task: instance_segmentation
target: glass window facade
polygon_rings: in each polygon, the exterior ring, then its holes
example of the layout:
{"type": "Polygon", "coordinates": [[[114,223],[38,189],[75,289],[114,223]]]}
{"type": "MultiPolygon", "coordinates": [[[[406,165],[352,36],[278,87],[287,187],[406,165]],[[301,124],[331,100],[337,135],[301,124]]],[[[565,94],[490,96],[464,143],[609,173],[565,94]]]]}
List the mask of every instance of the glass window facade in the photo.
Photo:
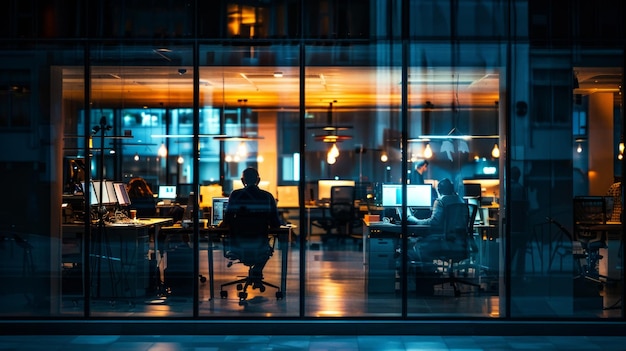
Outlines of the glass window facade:
{"type": "Polygon", "coordinates": [[[5,151],[0,159],[7,200],[0,207],[2,234],[0,275],[6,283],[0,290],[2,317],[182,319],[246,318],[361,320],[506,320],[530,318],[624,320],[623,228],[622,223],[624,37],[622,4],[569,4],[563,17],[550,1],[366,1],[154,2],[138,1],[34,4],[11,0],[0,50],[4,91],[0,96],[0,145],[5,151]],[[219,223],[224,212],[217,201],[243,189],[242,172],[251,166],[259,171],[258,187],[275,197],[281,228],[270,228],[262,278],[248,278],[254,264],[234,254],[233,233],[219,223]],[[147,195],[134,187],[141,180],[150,188],[147,195]]]}

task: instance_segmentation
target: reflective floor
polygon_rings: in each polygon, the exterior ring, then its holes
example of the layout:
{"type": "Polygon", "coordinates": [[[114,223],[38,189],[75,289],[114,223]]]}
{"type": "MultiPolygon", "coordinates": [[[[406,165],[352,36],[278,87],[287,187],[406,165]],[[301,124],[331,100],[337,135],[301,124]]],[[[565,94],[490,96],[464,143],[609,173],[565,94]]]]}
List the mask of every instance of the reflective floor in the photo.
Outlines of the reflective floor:
{"type": "MultiPolygon", "coordinates": [[[[341,317],[398,318],[402,316],[402,296],[399,279],[395,273],[395,267],[386,267],[385,280],[371,284],[365,268],[362,241],[348,240],[342,243],[312,241],[305,252],[304,261],[299,260],[302,251],[296,245],[289,248],[286,287],[283,298],[277,300],[274,288],[268,287],[265,292],[249,289],[249,295],[244,303],[239,300],[235,286],[227,287],[228,297],[220,297],[220,285],[246,274],[247,268],[239,263],[229,267],[223,255],[223,249],[218,243],[213,249],[215,276],[212,300],[209,280],[191,277],[193,250],[182,243],[174,243],[161,263],[166,290],[143,288],[150,278],[146,277],[136,285],[143,287],[134,294],[125,292],[123,296],[93,298],[89,308],[91,317],[188,318],[194,316],[192,286],[194,278],[199,288],[198,311],[200,318],[227,317],[243,318],[254,317],[300,317],[300,312],[306,317],[341,317]],[[303,306],[300,300],[300,265],[306,263],[305,292],[306,299],[303,306]]],[[[545,278],[533,275],[530,266],[524,279],[513,284],[516,292],[524,292],[512,302],[512,312],[517,316],[568,318],[572,316],[590,318],[619,318],[621,311],[621,287],[608,287],[600,294],[593,285],[586,283],[581,291],[586,295],[584,299],[574,299],[565,295],[547,296],[533,293],[536,287],[545,288],[545,278]]],[[[449,284],[436,284],[429,295],[416,291],[416,281],[408,281],[409,288],[406,309],[409,317],[420,318],[458,317],[501,318],[502,304],[499,294],[497,272],[482,272],[479,280],[484,289],[478,290],[474,287],[462,285],[462,295],[457,297],[449,284]]],[[[10,316],[51,316],[82,317],[85,310],[79,287],[76,293],[64,293],[59,301],[57,312],[53,301],[45,301],[46,295],[41,295],[44,303],[36,305],[38,289],[25,289],[30,285],[26,283],[24,292],[18,291],[5,292],[0,300],[2,314],[10,316]]],[[[284,252],[277,249],[264,270],[265,280],[280,285],[280,266],[284,252]]],[[[200,242],[200,272],[203,278],[208,277],[208,242],[200,242]]],[[[559,276],[557,271],[550,274],[551,284],[561,281],[571,285],[572,274],[559,276]]],[[[106,293],[110,282],[105,278],[102,282],[106,293]]]]}
{"type": "Polygon", "coordinates": [[[146,335],[136,336],[131,335],[67,336],[60,335],[50,336],[0,336],[0,350],[42,350],[42,345],[49,351],[123,350],[128,351],[188,351],[249,350],[331,350],[335,351],[364,350],[378,351],[389,350],[457,350],[474,351],[487,350],[491,351],[504,350],[598,350],[609,351],[626,350],[626,337],[584,336],[337,336],[253,336],[239,335],[211,336],[195,335],[173,336],[146,335]]]}

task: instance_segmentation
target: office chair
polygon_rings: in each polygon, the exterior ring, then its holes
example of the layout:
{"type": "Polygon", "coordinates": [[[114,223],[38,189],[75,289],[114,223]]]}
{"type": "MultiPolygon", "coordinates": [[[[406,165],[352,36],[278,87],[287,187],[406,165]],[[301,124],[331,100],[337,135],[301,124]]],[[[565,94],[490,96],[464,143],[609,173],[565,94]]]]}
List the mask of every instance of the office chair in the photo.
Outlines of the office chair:
{"type": "Polygon", "coordinates": [[[326,231],[326,236],[322,238],[325,243],[333,234],[340,239],[345,238],[351,234],[357,220],[354,203],[355,199],[355,186],[333,186],[331,189],[331,197],[329,207],[329,216],[323,214],[322,218],[314,222],[313,225],[322,228],[326,231]]]}
{"type": "Polygon", "coordinates": [[[573,240],[579,242],[583,251],[582,256],[585,263],[580,265],[581,260],[577,260],[579,272],[579,276],[599,283],[601,278],[605,280],[609,278],[599,274],[599,262],[603,257],[600,253],[600,249],[607,249],[607,235],[606,231],[591,230],[591,226],[601,224],[605,224],[610,217],[612,212],[612,207],[608,203],[609,198],[601,196],[579,196],[574,198],[573,203],[574,217],[573,236],[573,240]]]}
{"type": "Polygon", "coordinates": [[[457,297],[461,295],[460,284],[468,285],[481,289],[480,284],[458,278],[459,274],[469,275],[469,269],[474,268],[471,262],[472,253],[479,252],[473,237],[473,227],[478,206],[461,203],[457,204],[449,204],[445,208],[442,233],[433,234],[440,240],[440,244],[433,253],[438,260],[444,262],[440,267],[445,276],[440,282],[450,284],[454,291],[454,296],[457,297]]]}
{"type": "Polygon", "coordinates": [[[273,255],[275,243],[275,239],[270,239],[268,231],[267,218],[266,213],[246,213],[245,209],[238,212],[236,218],[229,229],[229,233],[224,236],[224,257],[228,259],[228,267],[239,263],[248,267],[248,275],[240,279],[222,284],[220,290],[220,296],[223,300],[228,297],[228,292],[224,288],[232,285],[236,285],[240,304],[244,304],[248,296],[247,290],[250,285],[254,289],[258,288],[260,292],[264,292],[267,286],[277,289],[276,294],[277,299],[283,299],[283,293],[279,286],[265,281],[262,276],[257,276],[253,275],[253,267],[258,264],[264,264],[273,255]]]}

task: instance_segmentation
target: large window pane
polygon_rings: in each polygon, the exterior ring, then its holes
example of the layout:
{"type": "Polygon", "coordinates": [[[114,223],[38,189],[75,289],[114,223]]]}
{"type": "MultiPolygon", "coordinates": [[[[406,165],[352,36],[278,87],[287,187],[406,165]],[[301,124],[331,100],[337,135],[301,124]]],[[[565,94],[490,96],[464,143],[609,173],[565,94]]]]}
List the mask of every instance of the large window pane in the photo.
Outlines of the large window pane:
{"type": "Polygon", "coordinates": [[[428,228],[409,227],[407,254],[407,288],[409,292],[409,314],[426,315],[430,313],[497,317],[500,309],[498,295],[500,258],[498,254],[501,247],[499,218],[501,194],[499,164],[500,114],[501,56],[498,46],[482,45],[468,45],[460,46],[415,44],[411,48],[411,59],[408,75],[409,103],[408,158],[408,186],[417,186],[422,182],[430,185],[432,194],[430,206],[408,206],[407,213],[417,219],[413,223],[428,224],[428,228]],[[471,214],[467,231],[452,238],[446,227],[455,223],[448,206],[456,201],[475,207],[476,214],[467,210],[464,215],[471,214]],[[448,304],[445,300],[457,296],[461,300],[473,300],[473,304],[448,304]],[[445,181],[451,182],[453,191],[446,192],[445,181]],[[426,169],[421,168],[425,161],[429,163],[426,169]],[[486,63],[484,57],[491,57],[486,63]]]}
{"type": "Polygon", "coordinates": [[[248,267],[243,264],[229,265],[225,256],[228,249],[224,241],[210,241],[214,269],[215,287],[213,291],[203,290],[202,299],[209,301],[200,305],[200,316],[228,316],[239,315],[243,305],[251,308],[247,311],[262,315],[271,314],[292,316],[299,314],[299,252],[296,245],[297,235],[300,231],[298,190],[299,174],[299,87],[300,81],[298,51],[297,47],[287,46],[252,47],[245,46],[227,47],[206,45],[201,47],[200,90],[200,104],[201,108],[199,162],[201,207],[206,215],[218,210],[212,207],[212,198],[229,195],[234,190],[243,188],[242,173],[248,166],[258,169],[261,179],[258,187],[271,193],[278,201],[278,205],[284,224],[290,223],[294,225],[292,236],[279,238],[274,247],[274,253],[263,269],[264,278],[269,283],[279,286],[280,291],[268,285],[265,291],[249,288],[246,300],[241,302],[235,285],[222,285],[247,275],[248,267]],[[252,310],[256,303],[262,303],[262,309],[252,310]]]}
{"type": "Polygon", "coordinates": [[[335,317],[373,315],[400,315],[401,301],[396,294],[396,256],[397,237],[382,238],[369,230],[363,223],[364,214],[384,215],[375,198],[376,187],[399,173],[401,155],[400,144],[400,63],[393,58],[401,57],[399,47],[386,43],[376,45],[331,47],[311,46],[306,48],[306,125],[307,140],[305,172],[308,217],[306,296],[306,315],[335,317]],[[344,196],[338,185],[350,185],[348,194],[344,196]]]}

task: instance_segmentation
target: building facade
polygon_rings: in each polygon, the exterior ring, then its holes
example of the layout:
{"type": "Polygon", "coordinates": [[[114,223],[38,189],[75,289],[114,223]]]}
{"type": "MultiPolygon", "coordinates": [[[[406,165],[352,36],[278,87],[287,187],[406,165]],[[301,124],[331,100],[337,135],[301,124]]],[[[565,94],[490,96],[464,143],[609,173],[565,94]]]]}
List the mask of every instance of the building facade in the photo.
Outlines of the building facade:
{"type": "Polygon", "coordinates": [[[586,2],[469,0],[429,1],[117,1],[12,1],[2,15],[0,122],[0,167],[6,196],[0,209],[2,318],[90,319],[113,318],[207,320],[265,318],[277,320],[470,320],[506,321],[527,319],[624,321],[623,229],[621,223],[622,188],[614,195],[608,190],[623,177],[624,6],[620,1],[586,2]],[[265,276],[282,283],[279,293],[254,291],[245,301],[216,287],[246,272],[226,265],[225,244],[204,230],[215,212],[211,201],[240,187],[241,172],[249,166],[260,169],[261,186],[276,197],[283,220],[291,225],[289,239],[279,238],[265,276]],[[470,252],[459,263],[444,254],[435,259],[427,275],[410,255],[418,239],[407,217],[423,215],[421,205],[411,205],[416,164],[427,159],[426,183],[435,189],[442,178],[450,179],[459,195],[478,206],[470,252]],[[155,218],[166,218],[174,203],[184,208],[185,233],[169,232],[170,223],[122,226],[113,219],[125,219],[131,207],[119,198],[104,200],[107,181],[126,185],[137,176],[146,180],[155,194],[155,218]],[[328,225],[326,209],[331,186],[343,181],[354,186],[354,221],[328,225]],[[580,224],[579,204],[592,198],[602,202],[601,227],[580,224]],[[383,184],[399,185],[400,200],[396,206],[384,205],[383,184]],[[433,282],[430,272],[448,276],[448,271],[474,285],[433,282]],[[399,230],[393,235],[378,235],[383,217],[399,230]],[[173,199],[157,192],[167,186],[176,188],[173,199]]]}

